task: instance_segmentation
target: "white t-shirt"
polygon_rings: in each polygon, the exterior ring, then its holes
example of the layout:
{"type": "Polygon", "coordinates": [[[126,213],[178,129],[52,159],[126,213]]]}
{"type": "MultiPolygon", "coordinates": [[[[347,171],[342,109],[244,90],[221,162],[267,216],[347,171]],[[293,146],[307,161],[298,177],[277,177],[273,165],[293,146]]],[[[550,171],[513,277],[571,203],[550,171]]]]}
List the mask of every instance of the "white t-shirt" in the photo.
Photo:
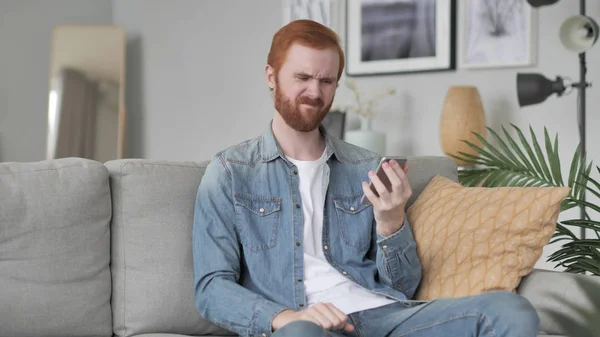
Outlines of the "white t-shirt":
{"type": "Polygon", "coordinates": [[[346,314],[386,305],[395,301],[382,295],[376,294],[364,289],[339,272],[327,262],[322,249],[322,237],[324,202],[324,194],[323,178],[326,160],[325,153],[317,161],[301,161],[286,157],[297,166],[299,177],[299,188],[303,206],[304,228],[304,275],[305,291],[308,307],[320,302],[329,302],[346,314]]]}

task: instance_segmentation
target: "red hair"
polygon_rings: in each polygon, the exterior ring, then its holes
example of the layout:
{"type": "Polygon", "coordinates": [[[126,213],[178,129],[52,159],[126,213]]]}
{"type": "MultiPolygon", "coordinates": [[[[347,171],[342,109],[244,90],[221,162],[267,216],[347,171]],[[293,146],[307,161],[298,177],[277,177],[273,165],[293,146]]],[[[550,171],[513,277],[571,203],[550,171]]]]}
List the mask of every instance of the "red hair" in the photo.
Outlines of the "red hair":
{"type": "Polygon", "coordinates": [[[339,66],[337,79],[340,80],[345,64],[345,60],[338,36],[333,30],[315,21],[309,20],[296,20],[289,23],[283,27],[274,35],[268,56],[267,63],[273,67],[275,75],[277,75],[287,56],[289,48],[295,43],[320,50],[330,48],[334,49],[339,54],[339,66]]]}

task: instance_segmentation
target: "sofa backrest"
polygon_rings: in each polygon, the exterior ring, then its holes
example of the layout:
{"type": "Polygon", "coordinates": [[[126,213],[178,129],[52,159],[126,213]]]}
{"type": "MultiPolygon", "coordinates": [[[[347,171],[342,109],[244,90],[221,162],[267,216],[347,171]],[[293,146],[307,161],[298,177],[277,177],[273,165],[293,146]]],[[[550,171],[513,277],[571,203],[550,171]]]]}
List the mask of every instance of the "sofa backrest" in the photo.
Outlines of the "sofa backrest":
{"type": "Polygon", "coordinates": [[[67,158],[58,160],[30,163],[0,163],[0,336],[22,337],[29,336],[112,336],[110,256],[110,234],[111,204],[107,168],[100,163],[78,158],[67,158]]]}
{"type": "MultiPolygon", "coordinates": [[[[67,158],[31,163],[0,163],[0,336],[26,337],[77,336],[130,336],[147,333],[168,333],[186,335],[233,335],[200,317],[194,305],[193,268],[191,242],[195,196],[208,162],[174,162],[134,159],[110,161],[104,164],[80,158],[67,158]]],[[[446,157],[409,157],[409,180],[413,189],[412,203],[435,174],[440,174],[457,181],[456,165],[446,157]]]]}
{"type": "MultiPolygon", "coordinates": [[[[117,336],[130,336],[143,333],[168,333],[188,335],[227,335],[227,331],[217,327],[201,318],[194,306],[192,249],[191,245],[194,205],[197,189],[208,163],[155,161],[126,159],[105,163],[109,170],[113,207],[112,230],[112,259],[113,295],[112,299],[114,330],[117,336]]],[[[449,158],[439,157],[409,157],[409,181],[413,189],[413,195],[409,203],[414,201],[434,175],[440,174],[457,181],[456,166],[449,158]]]]}
{"type": "Polygon", "coordinates": [[[110,183],[113,203],[111,268],[113,284],[112,302],[114,333],[118,336],[132,336],[145,333],[166,333],[188,335],[225,335],[229,333],[208,322],[198,315],[194,303],[192,248],[191,244],[195,196],[207,164],[188,162],[172,162],[128,159],[104,163],[110,173],[110,183]]]}
{"type": "Polygon", "coordinates": [[[439,175],[446,177],[458,183],[458,178],[457,165],[450,159],[446,157],[434,156],[419,156],[417,157],[408,157],[408,179],[412,189],[412,196],[407,203],[407,207],[411,206],[434,176],[439,175]]]}

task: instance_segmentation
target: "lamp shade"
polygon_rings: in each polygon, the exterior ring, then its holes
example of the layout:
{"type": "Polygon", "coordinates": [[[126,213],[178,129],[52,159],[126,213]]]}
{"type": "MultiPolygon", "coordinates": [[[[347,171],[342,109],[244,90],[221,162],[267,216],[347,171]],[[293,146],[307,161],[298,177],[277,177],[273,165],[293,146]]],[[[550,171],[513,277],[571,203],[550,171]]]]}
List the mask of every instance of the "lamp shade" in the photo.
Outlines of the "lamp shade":
{"type": "Polygon", "coordinates": [[[566,49],[578,53],[584,52],[591,48],[597,41],[599,36],[599,26],[592,18],[582,15],[575,15],[577,16],[572,16],[565,20],[559,31],[559,35],[561,42],[566,49]]]}
{"type": "MultiPolygon", "coordinates": [[[[478,89],[473,86],[452,86],[447,92],[443,105],[440,121],[440,140],[442,149],[446,155],[460,155],[459,151],[465,153],[475,156],[480,155],[463,142],[464,139],[478,146],[483,146],[473,132],[477,133],[485,138],[487,134],[485,119],[485,114],[478,89]]],[[[459,166],[467,165],[467,163],[450,156],[459,166]]]]}
{"type": "Polygon", "coordinates": [[[561,94],[566,90],[564,83],[561,77],[557,77],[554,81],[548,79],[542,75],[533,73],[519,73],[517,76],[517,88],[519,107],[536,104],[543,102],[548,97],[554,93],[561,94]]]}
{"type": "Polygon", "coordinates": [[[527,0],[528,3],[533,7],[539,7],[553,4],[559,1],[560,0],[527,0]]]}

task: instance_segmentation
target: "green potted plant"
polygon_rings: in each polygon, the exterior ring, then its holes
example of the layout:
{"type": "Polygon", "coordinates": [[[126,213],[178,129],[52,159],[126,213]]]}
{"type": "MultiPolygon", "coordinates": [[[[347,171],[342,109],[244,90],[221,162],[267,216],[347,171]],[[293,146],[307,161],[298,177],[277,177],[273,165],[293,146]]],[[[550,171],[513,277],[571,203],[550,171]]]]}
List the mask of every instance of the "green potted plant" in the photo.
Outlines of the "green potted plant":
{"type": "MultiPolygon", "coordinates": [[[[517,137],[511,136],[504,126],[502,129],[502,136],[487,126],[487,131],[492,138],[488,141],[479,134],[473,133],[481,142],[482,146],[478,146],[468,141],[463,141],[479,155],[473,155],[462,152],[450,156],[470,164],[459,171],[459,182],[466,186],[496,187],[501,186],[571,186],[570,194],[561,205],[561,212],[577,207],[582,209],[583,217],[559,221],[550,243],[563,242],[561,248],[549,256],[547,261],[563,267],[567,272],[600,275],[600,221],[591,219],[589,211],[600,212],[600,206],[585,200],[586,192],[600,198],[600,183],[590,176],[592,169],[592,163],[587,161],[586,155],[580,156],[579,146],[575,151],[571,161],[568,176],[562,173],[558,148],[559,144],[557,135],[552,139],[544,127],[544,149],[540,144],[531,126],[529,128],[531,140],[527,139],[521,129],[511,123],[517,137]],[[592,230],[595,236],[588,239],[579,239],[568,227],[592,230]]],[[[596,166],[596,171],[600,172],[600,167],[596,166]]]]}

